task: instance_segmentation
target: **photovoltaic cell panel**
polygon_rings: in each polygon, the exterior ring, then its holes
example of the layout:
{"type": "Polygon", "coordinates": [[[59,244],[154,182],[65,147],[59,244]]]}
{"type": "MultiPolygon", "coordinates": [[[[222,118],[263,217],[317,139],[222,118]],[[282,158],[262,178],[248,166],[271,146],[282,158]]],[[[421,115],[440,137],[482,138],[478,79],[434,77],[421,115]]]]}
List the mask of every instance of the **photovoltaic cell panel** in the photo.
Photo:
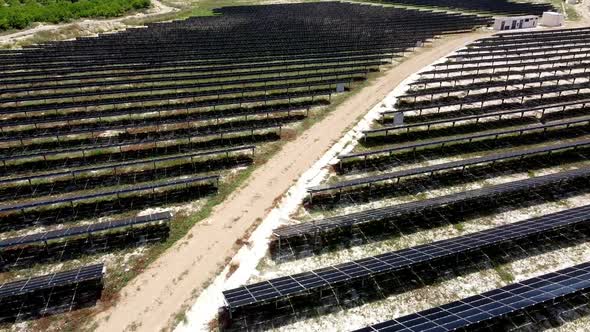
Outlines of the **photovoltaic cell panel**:
{"type": "Polygon", "coordinates": [[[43,276],[35,277],[17,281],[3,283],[0,287],[0,299],[5,297],[22,295],[39,290],[71,284],[96,279],[101,279],[104,273],[104,266],[101,262],[101,264],[92,265],[78,268],[79,269],[65,271],[43,276]]]}
{"type": "Polygon", "coordinates": [[[5,239],[0,241],[0,250],[10,247],[46,241],[87,234],[131,226],[135,226],[143,224],[161,221],[169,221],[172,216],[169,212],[162,212],[143,216],[139,216],[132,218],[120,220],[115,220],[101,223],[97,223],[88,225],[68,228],[52,231],[5,239]]]}
{"type": "MultiPolygon", "coordinates": [[[[516,129],[500,130],[480,134],[470,135],[465,135],[460,137],[443,139],[430,142],[407,144],[409,145],[405,149],[427,145],[437,142],[437,144],[448,143],[459,140],[483,138],[483,137],[518,133],[522,131],[528,131],[549,128],[566,125],[573,125],[585,122],[590,120],[590,117],[582,117],[578,118],[556,121],[551,122],[544,124],[532,125],[516,129]]],[[[400,127],[392,126],[394,127],[386,127],[364,131],[365,134],[384,132],[400,129],[400,127]]]]}
{"type": "Polygon", "coordinates": [[[542,303],[580,292],[590,290],[590,262],[579,265],[530,279],[437,307],[373,325],[356,331],[357,332],[404,331],[410,332],[419,331],[451,331],[468,328],[474,324],[492,320],[501,316],[523,310],[542,303]]]}
{"type": "Polygon", "coordinates": [[[75,176],[79,174],[126,167],[130,167],[144,164],[148,164],[164,162],[185,159],[209,156],[218,154],[222,154],[241,151],[254,150],[256,146],[244,146],[240,147],[230,148],[225,149],[202,152],[180,155],[182,156],[175,156],[132,161],[109,165],[88,167],[67,171],[61,171],[37,175],[25,176],[2,179],[0,180],[0,184],[6,184],[27,181],[44,178],[48,178],[60,176],[69,176],[67,175],[75,176]]]}
{"type": "Polygon", "coordinates": [[[45,206],[62,203],[66,203],[95,198],[128,193],[146,190],[177,186],[180,185],[188,185],[200,182],[203,182],[220,179],[218,175],[213,176],[197,177],[193,177],[185,179],[168,181],[163,183],[144,185],[135,186],[123,189],[111,191],[107,191],[81,196],[67,197],[33,201],[31,202],[0,206],[0,212],[6,213],[7,212],[19,211],[23,209],[39,207],[40,206],[45,206]]]}
{"type": "Polygon", "coordinates": [[[460,160],[451,162],[405,170],[368,177],[359,178],[351,180],[330,184],[321,185],[309,188],[307,192],[314,193],[338,189],[379,182],[411,176],[432,173],[438,171],[448,170],[463,167],[515,158],[528,156],[541,153],[549,153],[555,151],[573,148],[584,147],[590,145],[590,139],[558,144],[536,148],[495,154],[488,155],[481,157],[464,160],[460,160]]]}
{"type": "Polygon", "coordinates": [[[223,292],[227,306],[231,311],[238,308],[301,295],[382,273],[390,273],[420,264],[431,262],[437,259],[458,255],[524,238],[535,236],[554,230],[590,222],[590,205],[515,223],[468,235],[435,242],[394,252],[387,253],[338,265],[266,281],[229,290],[223,292]]]}
{"type": "Polygon", "coordinates": [[[274,235],[279,239],[299,236],[318,234],[342,227],[348,227],[381,220],[417,211],[439,207],[444,205],[467,201],[472,199],[488,197],[549,185],[557,182],[568,181],[577,178],[581,178],[590,175],[590,168],[582,168],[511,182],[486,187],[457,193],[444,196],[374,209],[338,216],[292,225],[280,227],[274,231],[274,235]]]}

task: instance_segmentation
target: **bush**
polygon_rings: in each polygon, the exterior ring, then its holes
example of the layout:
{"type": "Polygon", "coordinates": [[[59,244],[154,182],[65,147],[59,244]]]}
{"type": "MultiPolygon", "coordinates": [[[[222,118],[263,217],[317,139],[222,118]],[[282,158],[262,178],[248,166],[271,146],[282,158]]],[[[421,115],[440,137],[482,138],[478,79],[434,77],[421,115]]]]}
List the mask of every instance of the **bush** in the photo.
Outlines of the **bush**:
{"type": "Polygon", "coordinates": [[[103,18],[120,16],[132,10],[138,10],[150,7],[150,0],[0,0],[0,31],[11,29],[22,29],[28,27],[34,22],[41,22],[58,23],[65,22],[80,18],[99,17],[103,18]]]}

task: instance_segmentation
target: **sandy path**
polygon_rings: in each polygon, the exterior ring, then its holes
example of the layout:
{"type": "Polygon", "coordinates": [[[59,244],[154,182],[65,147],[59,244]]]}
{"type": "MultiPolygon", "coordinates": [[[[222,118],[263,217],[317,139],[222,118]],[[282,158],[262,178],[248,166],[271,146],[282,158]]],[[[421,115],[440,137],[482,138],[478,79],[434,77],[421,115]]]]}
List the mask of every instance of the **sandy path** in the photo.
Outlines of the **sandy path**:
{"type": "Polygon", "coordinates": [[[578,22],[580,26],[586,26],[590,24],[590,0],[582,0],[582,2],[576,5],[573,6],[581,17],[580,22],[578,22]]]}
{"type": "Polygon", "coordinates": [[[100,19],[86,19],[64,24],[42,24],[35,27],[4,35],[0,35],[0,44],[12,44],[20,40],[29,38],[40,32],[49,31],[53,31],[61,29],[66,29],[70,27],[77,26],[81,30],[82,34],[90,34],[102,31],[120,30],[126,27],[123,21],[134,18],[137,19],[149,17],[169,13],[180,9],[165,5],[158,0],[152,0],[152,7],[145,12],[138,13],[131,15],[110,19],[98,20],[100,19]]]}
{"type": "Polygon", "coordinates": [[[254,172],[246,184],[236,191],[214,210],[209,218],[196,226],[181,240],[123,289],[120,300],[115,306],[98,315],[99,331],[159,331],[170,327],[174,315],[192,302],[208,281],[213,279],[223,266],[225,259],[235,253],[234,245],[259,218],[263,218],[273,206],[276,198],[280,196],[317,160],[365,113],[384,98],[387,94],[408,76],[445,55],[484,35],[482,32],[449,37],[435,43],[435,47],[426,49],[388,72],[371,85],[366,87],[340,105],[335,111],[293,141],[289,142],[270,160],[254,172]]]}

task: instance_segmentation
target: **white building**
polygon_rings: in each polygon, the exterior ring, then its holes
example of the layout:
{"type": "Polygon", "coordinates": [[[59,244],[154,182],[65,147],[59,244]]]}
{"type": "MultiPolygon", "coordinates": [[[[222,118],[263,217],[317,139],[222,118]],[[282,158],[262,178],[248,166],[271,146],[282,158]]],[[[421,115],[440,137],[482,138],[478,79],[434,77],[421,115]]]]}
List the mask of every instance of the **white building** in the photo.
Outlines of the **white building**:
{"type": "Polygon", "coordinates": [[[563,25],[565,20],[564,15],[556,12],[544,12],[540,23],[541,25],[549,27],[555,27],[563,25]]]}
{"type": "Polygon", "coordinates": [[[537,26],[539,20],[539,16],[529,15],[530,16],[508,17],[496,17],[494,24],[494,30],[500,31],[507,30],[523,29],[534,28],[537,26]]]}

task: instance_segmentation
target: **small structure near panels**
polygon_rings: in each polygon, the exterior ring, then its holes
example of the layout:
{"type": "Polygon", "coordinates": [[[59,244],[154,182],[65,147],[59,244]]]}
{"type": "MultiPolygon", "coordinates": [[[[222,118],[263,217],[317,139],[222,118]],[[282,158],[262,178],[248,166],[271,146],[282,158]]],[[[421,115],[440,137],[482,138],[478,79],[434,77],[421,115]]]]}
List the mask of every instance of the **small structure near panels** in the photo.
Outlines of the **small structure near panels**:
{"type": "Polygon", "coordinates": [[[543,26],[550,27],[555,27],[562,26],[564,23],[565,19],[563,14],[555,12],[544,12],[542,16],[540,24],[543,26]]]}
{"type": "Polygon", "coordinates": [[[493,28],[497,31],[533,28],[537,27],[538,22],[540,17],[533,15],[527,15],[529,16],[507,17],[496,17],[495,19],[493,28]]]}

